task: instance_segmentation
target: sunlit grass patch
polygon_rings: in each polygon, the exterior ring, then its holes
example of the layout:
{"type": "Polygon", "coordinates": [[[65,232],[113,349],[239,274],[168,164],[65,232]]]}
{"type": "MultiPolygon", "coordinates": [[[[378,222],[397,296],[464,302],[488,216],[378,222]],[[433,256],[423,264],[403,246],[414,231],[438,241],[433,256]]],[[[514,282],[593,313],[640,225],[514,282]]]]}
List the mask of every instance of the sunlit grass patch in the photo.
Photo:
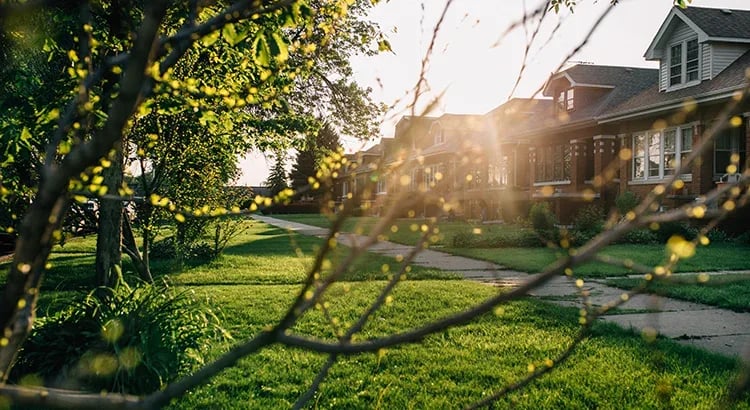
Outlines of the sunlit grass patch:
{"type": "MultiPolygon", "coordinates": [[[[691,283],[665,283],[656,281],[650,284],[647,291],[662,295],[689,301],[712,305],[740,312],[750,312],[750,274],[723,274],[709,276],[707,281],[701,282],[698,276],[689,275],[676,278],[683,282],[693,282],[691,283]]],[[[625,288],[632,288],[642,283],[642,279],[630,278],[611,279],[607,283],[614,286],[625,288]]]]}
{"type": "MultiPolygon", "coordinates": [[[[432,335],[419,344],[389,349],[380,354],[372,353],[341,358],[311,403],[316,407],[357,408],[461,408],[502,386],[525,376],[530,364],[540,365],[561,352],[577,332],[578,311],[529,300],[507,304],[499,315],[487,314],[467,325],[432,335]]],[[[709,407],[719,398],[736,362],[664,340],[648,345],[638,336],[607,324],[595,325],[592,338],[582,344],[566,364],[525,389],[502,400],[499,407],[538,408],[657,408],[669,405],[679,408],[709,407]]],[[[172,408],[287,408],[309,385],[327,356],[274,346],[241,361],[240,366],[219,375],[210,385],[198,389],[172,408]]],[[[493,294],[496,289],[469,282],[420,281],[402,283],[396,289],[393,302],[375,315],[358,340],[401,331],[458,311],[493,294]]],[[[281,316],[298,290],[296,286],[213,286],[212,294],[222,305],[230,326],[239,340],[249,337],[281,316]]],[[[336,286],[329,300],[331,313],[341,324],[350,323],[374,297],[385,282],[356,282],[336,286]]],[[[300,320],[294,331],[330,340],[334,339],[335,329],[318,311],[300,320]]],[[[216,355],[225,348],[217,346],[216,355]]]]}

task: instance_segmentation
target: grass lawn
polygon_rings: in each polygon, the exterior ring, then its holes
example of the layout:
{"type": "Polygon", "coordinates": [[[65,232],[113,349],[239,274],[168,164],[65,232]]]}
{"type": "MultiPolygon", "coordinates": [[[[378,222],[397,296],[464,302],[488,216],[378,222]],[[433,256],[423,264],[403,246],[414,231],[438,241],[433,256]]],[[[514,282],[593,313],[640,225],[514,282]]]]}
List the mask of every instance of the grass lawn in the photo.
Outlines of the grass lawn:
{"type": "MultiPolygon", "coordinates": [[[[654,282],[649,285],[649,290],[654,293],[685,300],[712,305],[741,312],[750,312],[750,275],[725,274],[727,275],[712,275],[706,283],[698,283],[695,276],[679,277],[687,281],[691,281],[696,283],[672,283],[654,282]]],[[[642,283],[641,279],[619,278],[606,281],[611,285],[623,288],[632,288],[642,283]]]]}
{"type": "MultiPolygon", "coordinates": [[[[457,248],[451,246],[451,238],[458,233],[479,229],[477,235],[490,236],[494,233],[504,230],[524,229],[505,225],[474,225],[463,222],[438,222],[438,240],[433,246],[439,250],[454,254],[490,261],[504,266],[509,269],[532,273],[540,272],[560,255],[560,251],[543,247],[531,248],[457,248]]],[[[675,271],[680,272],[696,272],[726,270],[750,270],[750,258],[746,258],[750,250],[750,246],[736,244],[716,243],[706,247],[699,247],[694,258],[682,260],[675,271]]],[[[630,259],[647,266],[657,266],[664,263],[666,257],[665,246],[655,245],[616,244],[606,248],[601,254],[622,260],[630,259]]],[[[576,275],[589,278],[597,278],[628,275],[635,272],[626,268],[597,262],[593,262],[578,267],[575,271],[576,275]]],[[[395,233],[388,233],[388,240],[405,244],[414,244],[420,233],[413,228],[420,228],[421,220],[398,220],[394,224],[397,228],[395,233]]],[[[329,221],[324,215],[273,215],[278,218],[323,227],[329,227],[329,221]]],[[[378,219],[370,217],[348,218],[343,229],[350,232],[358,231],[367,232],[378,219]]]]}
{"type": "MultiPolygon", "coordinates": [[[[502,311],[482,317],[467,326],[456,328],[428,337],[422,343],[390,349],[380,354],[367,354],[341,358],[311,403],[310,408],[456,408],[465,406],[504,385],[524,377],[530,364],[538,365],[560,353],[577,331],[578,311],[533,300],[523,300],[505,306],[502,311]]],[[[738,365],[736,361],[660,339],[653,343],[611,325],[598,324],[592,336],[559,368],[521,391],[506,397],[497,406],[501,408],[713,408],[738,365]]],[[[299,284],[320,240],[296,235],[253,221],[250,228],[218,260],[173,271],[174,266],[165,262],[154,264],[155,274],[169,274],[173,282],[205,296],[223,313],[224,326],[241,342],[281,317],[299,290],[299,284]]],[[[246,359],[171,405],[172,409],[205,409],[288,408],[310,383],[327,356],[274,345],[246,359]]],[[[394,290],[393,301],[374,316],[359,337],[368,338],[400,331],[461,310],[499,291],[495,288],[467,281],[453,280],[454,276],[418,268],[394,290]]],[[[72,241],[62,249],[56,248],[52,257],[53,267],[44,281],[39,314],[59,309],[69,297],[84,291],[92,276],[93,238],[72,241]]],[[[369,256],[329,293],[330,314],[343,324],[351,323],[384,285],[383,265],[395,263],[389,258],[369,256]]],[[[295,330],[332,340],[336,329],[319,311],[312,311],[296,325],[295,330]]],[[[230,347],[222,343],[212,346],[212,356],[223,353],[230,347]]],[[[750,408],[746,399],[738,408],[750,408]]],[[[339,247],[337,259],[347,250],[339,247]]]]}

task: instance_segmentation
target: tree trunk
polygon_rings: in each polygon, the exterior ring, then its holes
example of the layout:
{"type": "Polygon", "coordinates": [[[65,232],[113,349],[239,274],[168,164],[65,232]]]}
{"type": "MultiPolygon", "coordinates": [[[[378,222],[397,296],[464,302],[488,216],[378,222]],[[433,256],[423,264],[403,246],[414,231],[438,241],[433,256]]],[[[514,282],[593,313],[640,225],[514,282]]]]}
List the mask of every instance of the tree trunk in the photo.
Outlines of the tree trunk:
{"type": "Polygon", "coordinates": [[[153,280],[147,258],[146,260],[139,251],[136,243],[135,238],[129,218],[126,211],[123,211],[123,222],[122,226],[123,240],[123,251],[128,254],[140,278],[144,281],[149,283],[153,283],[153,280]]]}
{"type": "MultiPolygon", "coordinates": [[[[118,199],[105,199],[100,199],[98,232],[96,254],[96,275],[95,286],[116,287],[122,279],[121,269],[123,209],[122,201],[118,199]]],[[[104,181],[109,193],[116,194],[121,186],[123,178],[123,164],[122,141],[118,141],[114,149],[115,152],[111,159],[111,165],[103,171],[104,181]]]]}

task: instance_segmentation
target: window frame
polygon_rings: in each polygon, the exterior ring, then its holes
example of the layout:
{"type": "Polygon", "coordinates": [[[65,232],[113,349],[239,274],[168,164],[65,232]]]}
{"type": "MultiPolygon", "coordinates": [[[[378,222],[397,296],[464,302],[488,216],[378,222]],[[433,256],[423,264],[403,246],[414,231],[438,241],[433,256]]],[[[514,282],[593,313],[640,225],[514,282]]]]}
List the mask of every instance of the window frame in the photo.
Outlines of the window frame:
{"type": "Polygon", "coordinates": [[[570,183],[571,179],[572,165],[572,149],[569,142],[544,145],[536,148],[535,180],[534,184],[549,183],[570,183]]]}
{"type": "MultiPolygon", "coordinates": [[[[697,123],[689,123],[658,129],[634,132],[631,137],[630,146],[632,153],[632,158],[630,162],[630,183],[655,183],[673,176],[681,166],[683,158],[689,155],[694,144],[694,128],[697,123]],[[690,133],[690,149],[686,149],[683,138],[686,133],[690,133]],[[675,137],[672,148],[667,150],[666,140],[671,136],[675,137]],[[671,156],[674,164],[669,164],[665,161],[671,156]],[[639,160],[641,175],[637,177],[636,172],[639,167],[639,160]],[[651,164],[657,164],[659,168],[653,168],[651,164]],[[658,146],[652,144],[656,140],[658,146]]],[[[685,180],[692,180],[692,170],[679,174],[678,178],[685,180]]]]}
{"type": "Polygon", "coordinates": [[[692,37],[685,40],[673,43],[668,46],[668,57],[666,61],[667,69],[667,89],[672,90],[699,84],[701,81],[701,73],[702,59],[700,47],[700,43],[697,37],[692,37]],[[688,59],[689,43],[695,42],[696,55],[694,59],[688,59]],[[689,70],[687,64],[695,63],[695,70],[689,70]],[[679,50],[679,61],[675,61],[676,50],[679,50]],[[691,73],[695,73],[695,79],[689,79],[691,73]],[[679,82],[673,82],[678,76],[679,82]],[[675,72],[675,68],[679,69],[678,73],[675,72]]]}
{"type": "Polygon", "coordinates": [[[718,152],[729,153],[730,160],[727,164],[731,164],[731,154],[740,154],[740,159],[737,172],[742,172],[744,160],[747,158],[747,146],[741,141],[745,138],[745,134],[742,132],[745,128],[745,120],[744,118],[741,126],[737,127],[730,127],[724,130],[723,133],[714,138],[713,155],[713,171],[714,179],[717,179],[726,174],[727,175],[726,166],[720,173],[718,167],[717,154],[718,152]],[[719,142],[719,138],[725,135],[729,137],[729,148],[717,148],[717,142],[719,142]]]}
{"type": "Polygon", "coordinates": [[[557,100],[556,104],[558,112],[564,112],[573,111],[575,108],[575,87],[570,87],[560,91],[557,96],[557,100]]]}

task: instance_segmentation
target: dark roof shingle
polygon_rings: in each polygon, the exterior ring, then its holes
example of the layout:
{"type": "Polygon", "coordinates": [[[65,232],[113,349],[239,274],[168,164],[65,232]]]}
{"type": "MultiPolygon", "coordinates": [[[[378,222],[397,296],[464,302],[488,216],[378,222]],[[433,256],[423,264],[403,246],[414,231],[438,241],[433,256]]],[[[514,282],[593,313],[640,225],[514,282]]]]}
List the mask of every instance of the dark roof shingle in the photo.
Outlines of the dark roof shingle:
{"type": "Polygon", "coordinates": [[[602,115],[601,119],[606,119],[640,111],[644,111],[650,108],[656,108],[682,102],[688,99],[697,99],[715,92],[728,91],[741,88],[747,84],[746,71],[750,66],[750,50],[731,64],[712,80],[704,81],[697,85],[669,92],[660,92],[658,83],[654,82],[651,86],[623,101],[619,105],[614,105],[602,115]]]}
{"type": "Polygon", "coordinates": [[[750,39],[750,10],[743,10],[711,8],[695,7],[691,6],[683,9],[678,10],[693,22],[710,37],[735,38],[750,39]]]}

